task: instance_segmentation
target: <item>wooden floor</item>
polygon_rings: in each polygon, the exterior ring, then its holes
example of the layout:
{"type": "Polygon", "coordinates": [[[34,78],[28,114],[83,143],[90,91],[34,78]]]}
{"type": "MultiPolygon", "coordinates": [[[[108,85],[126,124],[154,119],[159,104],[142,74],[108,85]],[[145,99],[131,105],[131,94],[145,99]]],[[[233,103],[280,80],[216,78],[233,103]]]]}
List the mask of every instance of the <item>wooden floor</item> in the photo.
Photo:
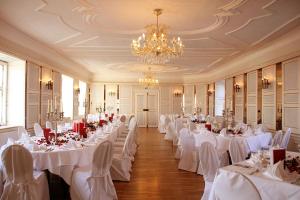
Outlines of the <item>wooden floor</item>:
{"type": "Polygon", "coordinates": [[[114,182],[119,200],[141,200],[145,199],[162,200],[176,199],[181,200],[200,200],[204,189],[204,182],[202,176],[193,173],[180,170],[177,169],[178,165],[178,161],[174,159],[175,147],[173,148],[172,143],[163,139],[164,135],[159,133],[156,128],[138,128],[138,139],[139,147],[133,165],[133,170],[130,182],[114,182]]]}

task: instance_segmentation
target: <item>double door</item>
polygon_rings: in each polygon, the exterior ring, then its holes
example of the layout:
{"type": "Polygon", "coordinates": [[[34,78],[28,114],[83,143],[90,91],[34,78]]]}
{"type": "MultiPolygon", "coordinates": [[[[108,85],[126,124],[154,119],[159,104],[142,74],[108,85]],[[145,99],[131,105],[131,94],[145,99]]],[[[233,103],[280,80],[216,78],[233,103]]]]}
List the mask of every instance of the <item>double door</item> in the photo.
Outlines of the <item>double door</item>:
{"type": "Polygon", "coordinates": [[[144,92],[140,92],[135,94],[135,109],[137,120],[138,127],[157,127],[158,119],[158,96],[157,92],[153,91],[153,92],[146,91],[144,92]]]}

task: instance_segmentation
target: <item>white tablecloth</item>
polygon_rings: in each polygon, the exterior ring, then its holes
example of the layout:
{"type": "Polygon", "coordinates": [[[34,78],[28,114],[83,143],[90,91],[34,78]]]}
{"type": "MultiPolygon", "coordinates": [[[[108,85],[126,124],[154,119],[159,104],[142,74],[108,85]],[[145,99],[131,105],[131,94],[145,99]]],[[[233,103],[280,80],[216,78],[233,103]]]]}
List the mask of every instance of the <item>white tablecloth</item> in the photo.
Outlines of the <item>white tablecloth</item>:
{"type": "MultiPolygon", "coordinates": [[[[249,178],[251,182],[255,185],[259,192],[262,199],[263,200],[281,200],[285,199],[294,200],[299,200],[300,198],[300,186],[298,185],[292,184],[287,182],[275,180],[267,177],[261,172],[252,173],[256,170],[252,168],[244,168],[240,166],[236,166],[232,165],[222,168],[219,169],[216,176],[226,172],[234,173],[236,172],[241,173],[249,178]]],[[[218,190],[218,188],[216,188],[215,184],[213,184],[211,190],[210,196],[209,200],[215,200],[216,198],[214,194],[214,191],[218,190]]],[[[244,165],[245,165],[247,161],[244,161],[239,164],[244,165]]],[[[300,156],[300,153],[297,154],[300,156]]]]}
{"type": "Polygon", "coordinates": [[[217,150],[223,151],[227,151],[229,148],[230,141],[234,138],[238,141],[239,145],[241,145],[241,149],[245,149],[248,154],[251,150],[254,151],[260,150],[262,146],[268,138],[269,137],[268,133],[257,135],[250,136],[234,135],[230,135],[224,136],[217,134],[211,133],[211,135],[206,133],[207,134],[204,134],[200,132],[195,132],[194,130],[194,134],[196,147],[200,147],[200,146],[203,142],[207,141],[211,142],[215,147],[216,145],[217,150]],[[250,149],[249,143],[251,142],[251,146],[252,148],[250,149]],[[214,135],[216,139],[212,139],[214,135]],[[253,146],[257,146],[256,150],[253,146]],[[259,144],[257,145],[252,145],[254,144],[259,144]]]}
{"type": "MultiPolygon", "coordinates": [[[[94,152],[98,144],[105,140],[109,140],[113,142],[117,136],[118,127],[114,127],[112,132],[104,134],[104,135],[97,139],[97,143],[91,143],[89,144],[83,143],[84,145],[83,147],[75,148],[55,147],[53,151],[49,151],[45,152],[45,150],[37,151],[31,151],[33,159],[33,168],[36,170],[48,170],[52,173],[57,175],[63,178],[66,183],[70,185],[71,181],[71,177],[73,169],[77,167],[82,167],[90,165],[92,162],[94,152]]],[[[2,174],[2,169],[1,172],[2,174]]]]}

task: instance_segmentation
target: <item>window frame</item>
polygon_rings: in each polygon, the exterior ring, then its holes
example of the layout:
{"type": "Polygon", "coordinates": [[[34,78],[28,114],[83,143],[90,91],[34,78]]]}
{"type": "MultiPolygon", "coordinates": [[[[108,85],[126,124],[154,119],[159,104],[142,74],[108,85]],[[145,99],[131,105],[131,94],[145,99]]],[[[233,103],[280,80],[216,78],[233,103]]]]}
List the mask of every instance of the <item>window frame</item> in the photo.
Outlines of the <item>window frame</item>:
{"type": "Polygon", "coordinates": [[[7,124],[7,92],[8,76],[8,63],[2,60],[0,60],[0,70],[2,70],[2,77],[0,77],[0,81],[3,83],[0,86],[0,98],[2,98],[2,103],[0,103],[1,110],[0,115],[0,126],[6,126],[7,124]]]}

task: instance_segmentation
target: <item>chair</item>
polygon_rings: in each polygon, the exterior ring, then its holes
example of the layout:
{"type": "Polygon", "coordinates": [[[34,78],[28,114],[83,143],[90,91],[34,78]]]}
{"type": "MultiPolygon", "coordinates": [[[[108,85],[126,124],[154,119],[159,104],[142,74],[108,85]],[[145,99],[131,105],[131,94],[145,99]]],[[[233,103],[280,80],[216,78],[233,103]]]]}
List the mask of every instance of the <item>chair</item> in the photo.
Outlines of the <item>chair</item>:
{"type": "Polygon", "coordinates": [[[113,180],[126,181],[130,181],[130,174],[132,163],[131,165],[132,158],[131,156],[132,146],[134,142],[134,135],[133,131],[130,131],[126,139],[123,147],[122,148],[122,152],[117,152],[113,154],[113,158],[112,165],[110,171],[111,175],[113,180]]]}
{"type": "Polygon", "coordinates": [[[93,156],[92,166],[88,167],[79,168],[75,169],[72,175],[72,182],[70,188],[70,192],[72,200],[99,200],[97,199],[110,200],[117,199],[117,195],[110,173],[110,169],[112,164],[113,150],[112,143],[109,141],[105,141],[100,143],[96,149],[93,156]]]}
{"type": "Polygon", "coordinates": [[[182,150],[179,163],[178,166],[178,168],[183,170],[192,172],[196,172],[198,163],[197,162],[195,147],[195,139],[193,135],[183,135],[183,137],[181,137],[181,142],[182,150]]]}
{"type": "Polygon", "coordinates": [[[262,199],[259,192],[254,184],[245,176],[239,173],[222,170],[216,177],[213,184],[213,188],[215,188],[211,191],[210,198],[208,199],[215,200],[231,200],[235,199],[252,200],[260,200],[262,199]]]}
{"type": "Polygon", "coordinates": [[[6,179],[2,195],[0,199],[3,200],[8,200],[12,199],[17,200],[46,200],[50,199],[49,194],[47,178],[44,172],[33,171],[33,160],[31,154],[27,149],[20,145],[11,145],[5,149],[2,153],[1,157],[4,169],[6,175],[6,179]]]}
{"type": "Polygon", "coordinates": [[[166,134],[164,138],[166,140],[168,140],[173,141],[173,137],[174,137],[172,133],[172,132],[169,131],[169,127],[171,123],[171,119],[167,116],[166,115],[165,122],[165,130],[166,134]]]}
{"type": "Polygon", "coordinates": [[[53,129],[52,124],[50,121],[46,121],[46,128],[53,129]]]}
{"type": "Polygon", "coordinates": [[[178,135],[177,135],[175,127],[174,122],[171,122],[168,127],[166,134],[167,135],[171,137],[172,137],[173,145],[177,145],[178,143],[178,135]]]}
{"type": "Polygon", "coordinates": [[[229,153],[231,158],[232,164],[234,164],[242,161],[245,160],[248,155],[244,145],[243,144],[239,144],[238,140],[237,140],[234,138],[232,138],[229,144],[229,153]]]}
{"type": "Polygon", "coordinates": [[[273,140],[272,141],[272,147],[279,146],[280,146],[281,143],[283,138],[283,132],[281,131],[276,131],[276,135],[275,133],[273,140]]]}
{"type": "Polygon", "coordinates": [[[162,115],[161,114],[159,123],[158,128],[160,133],[166,133],[165,122],[166,116],[164,115],[162,115]]]}
{"type": "Polygon", "coordinates": [[[187,128],[183,128],[179,131],[177,143],[177,147],[175,155],[175,159],[180,159],[182,151],[182,142],[181,144],[183,137],[189,136],[189,130],[187,128]]]}
{"type": "Polygon", "coordinates": [[[283,137],[282,141],[280,145],[281,148],[283,148],[287,149],[289,142],[291,134],[291,128],[288,128],[286,132],[283,137]]]}
{"type": "Polygon", "coordinates": [[[43,130],[39,124],[40,123],[34,123],[34,131],[36,136],[43,137],[44,135],[43,130]]]}
{"type": "Polygon", "coordinates": [[[209,196],[212,184],[217,171],[220,165],[220,160],[219,162],[218,154],[216,150],[211,143],[207,142],[203,142],[205,143],[202,143],[199,149],[199,167],[201,167],[201,170],[203,174],[205,183],[205,187],[203,195],[201,199],[203,200],[207,200],[209,196]]]}

